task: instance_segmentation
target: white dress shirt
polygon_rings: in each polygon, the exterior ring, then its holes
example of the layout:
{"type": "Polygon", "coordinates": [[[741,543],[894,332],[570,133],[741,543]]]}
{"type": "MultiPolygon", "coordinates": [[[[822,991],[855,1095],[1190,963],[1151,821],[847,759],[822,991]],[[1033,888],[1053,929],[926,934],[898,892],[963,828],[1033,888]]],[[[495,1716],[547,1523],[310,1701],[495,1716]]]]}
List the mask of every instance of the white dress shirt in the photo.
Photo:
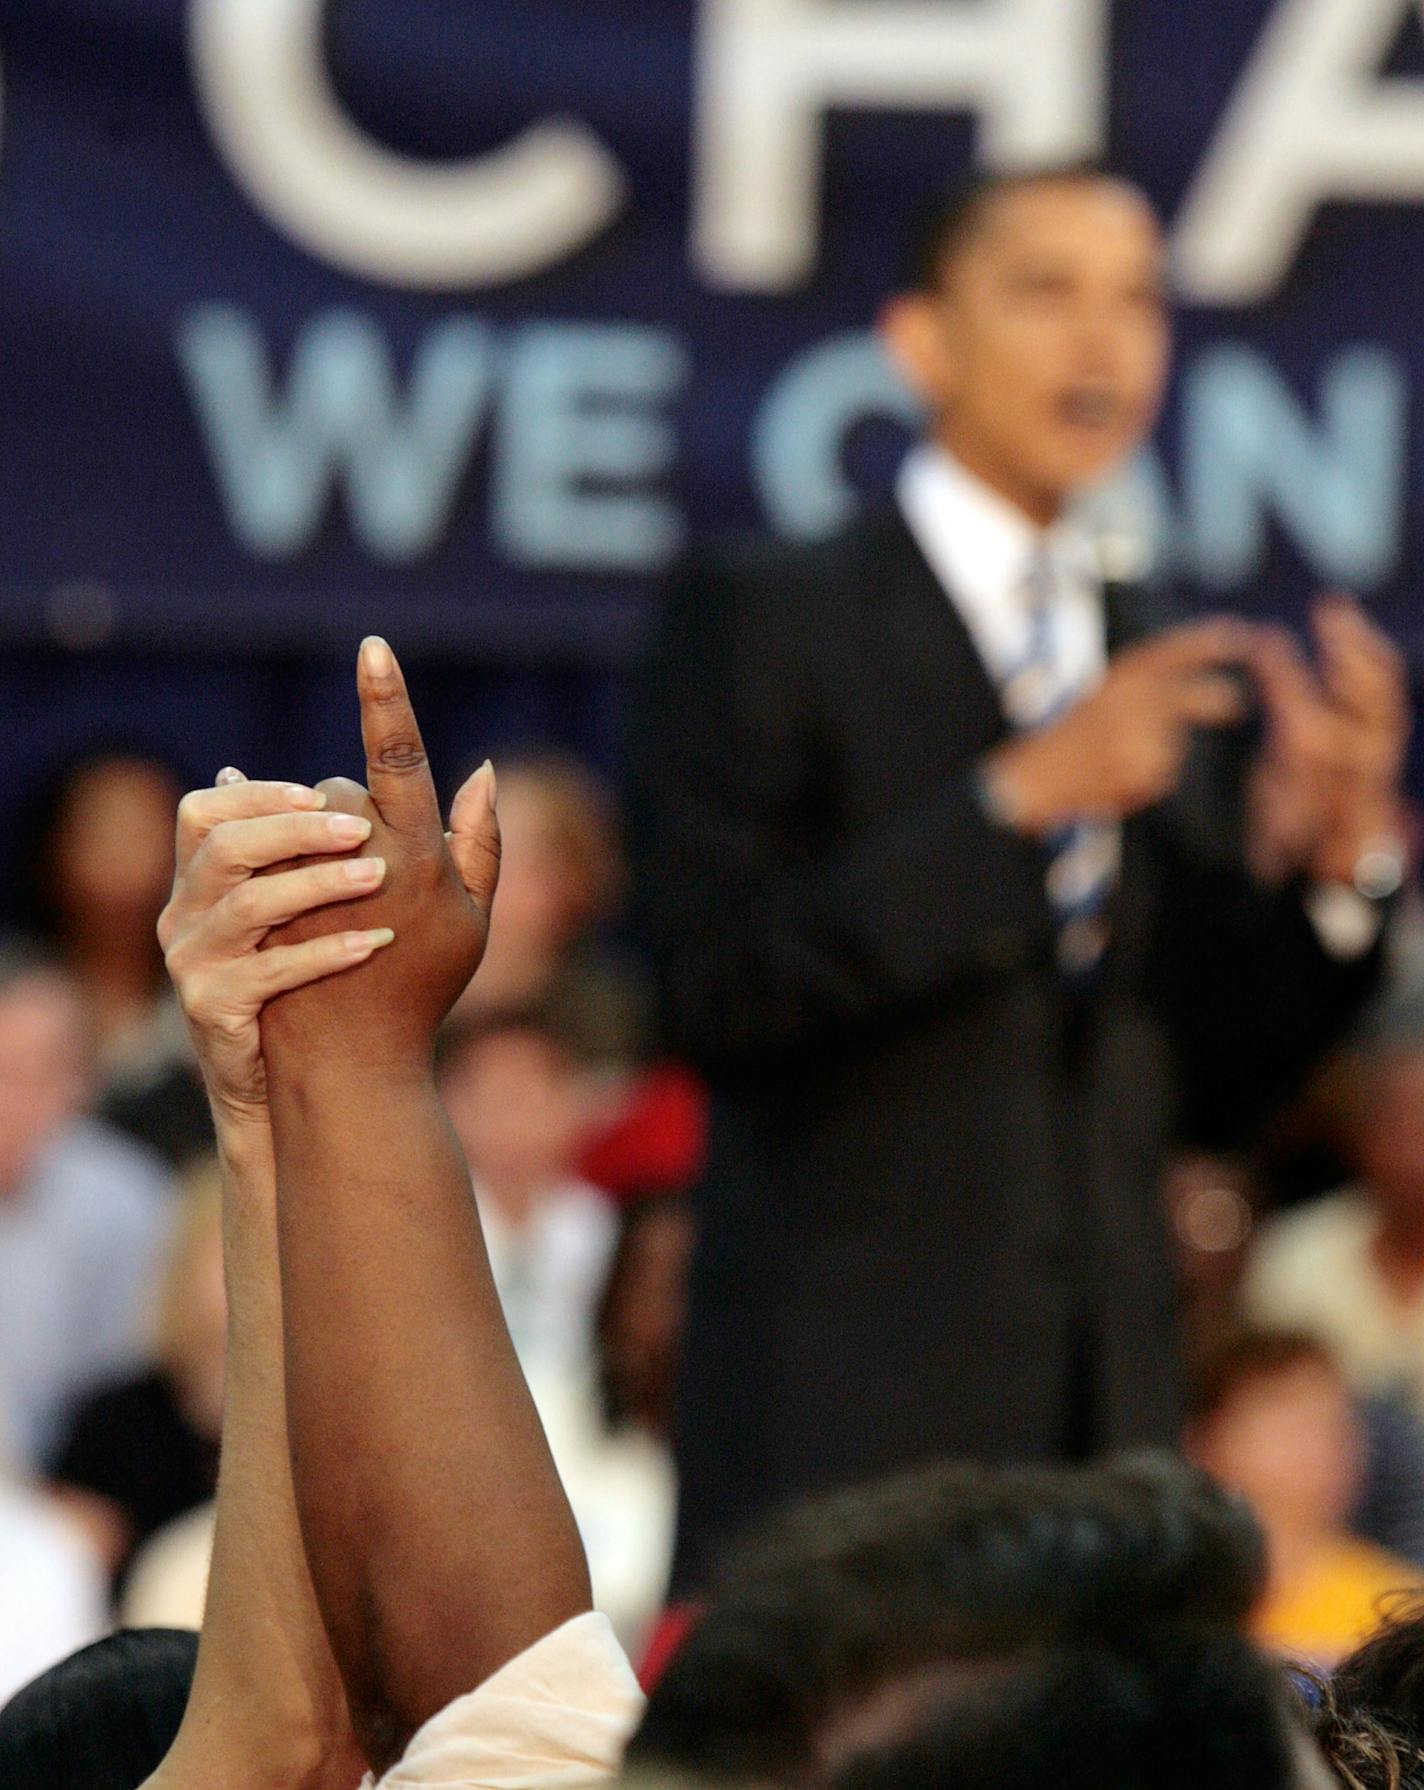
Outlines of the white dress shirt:
{"type": "Polygon", "coordinates": [[[1102,678],[1108,663],[1101,572],[1093,538],[1083,521],[1069,514],[1044,531],[938,447],[924,442],[909,452],[898,477],[897,498],[910,530],[965,625],[990,678],[999,690],[1010,720],[1023,726],[1047,703],[1041,690],[1016,691],[1012,674],[1030,648],[1036,603],[1035,576],[1047,570],[1055,681],[1059,690],[1085,696],[1102,678]]]}

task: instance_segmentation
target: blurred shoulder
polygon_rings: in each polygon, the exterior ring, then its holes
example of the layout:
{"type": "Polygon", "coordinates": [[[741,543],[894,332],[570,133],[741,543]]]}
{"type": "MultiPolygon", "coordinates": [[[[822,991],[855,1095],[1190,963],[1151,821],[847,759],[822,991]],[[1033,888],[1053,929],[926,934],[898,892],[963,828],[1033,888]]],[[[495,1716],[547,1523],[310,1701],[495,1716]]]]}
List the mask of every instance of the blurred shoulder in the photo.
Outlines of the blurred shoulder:
{"type": "Polygon", "coordinates": [[[51,1197],[79,1205],[99,1200],[112,1212],[166,1214],[174,1198],[174,1178],[161,1156],[99,1119],[86,1116],[69,1123],[45,1153],[42,1174],[51,1197]]]}

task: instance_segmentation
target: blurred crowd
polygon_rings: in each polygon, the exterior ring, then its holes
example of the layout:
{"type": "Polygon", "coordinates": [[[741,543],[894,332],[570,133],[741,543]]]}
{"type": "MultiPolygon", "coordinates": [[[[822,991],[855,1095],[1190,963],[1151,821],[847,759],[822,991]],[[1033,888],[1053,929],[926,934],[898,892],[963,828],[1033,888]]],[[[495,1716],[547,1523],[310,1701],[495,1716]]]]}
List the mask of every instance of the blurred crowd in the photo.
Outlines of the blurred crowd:
{"type": "MultiPolygon", "coordinates": [[[[200,1087],[153,935],[170,880],[176,781],[162,761],[125,749],[86,756],[38,791],[16,929],[0,949],[0,1402],[4,1415],[0,1564],[8,1611],[0,1636],[0,1697],[113,1624],[197,1627],[202,1616],[223,1400],[225,1315],[219,1194],[200,1087]]],[[[504,869],[487,962],[445,1028],[437,1067],[443,1097],[464,1152],[507,1319],[589,1551],[596,1598],[635,1653],[649,1638],[666,1586],[676,1492],[666,1438],[692,1221],[688,1199],[704,1147],[704,1094],[689,1071],[648,1059],[643,991],[617,935],[625,873],[610,792],[586,766],[549,751],[501,767],[504,869]]],[[[1270,1542],[1269,1594],[1254,1621],[1271,1645],[1325,1665],[1343,1656],[1371,1627],[1381,1593],[1424,1586],[1424,908],[1398,924],[1387,987],[1349,1041],[1248,1155],[1180,1157],[1163,1187],[1181,1257],[1194,1371],[1187,1453],[1255,1508],[1270,1542]]]]}
{"type": "MultiPolygon", "coordinates": [[[[155,938],[155,922],[171,885],[177,776],[161,759],[125,745],[69,762],[35,792],[13,927],[0,945],[0,1568],[7,1614],[0,1628],[0,1702],[38,1671],[115,1625],[198,1628],[206,1585],[223,1403],[225,1322],[220,1196],[205,1097],[155,938]]],[[[482,974],[450,1019],[438,1055],[441,1092],[462,1145],[507,1320],[580,1524],[598,1599],[630,1649],[643,1645],[662,1602],[671,1545],[675,1487],[665,1438],[690,1223],[686,1195],[703,1151],[705,1094],[689,1071],[648,1059],[644,993],[617,936],[624,874],[615,806],[596,774],[551,750],[500,767],[504,860],[498,914],[482,974]]]]}

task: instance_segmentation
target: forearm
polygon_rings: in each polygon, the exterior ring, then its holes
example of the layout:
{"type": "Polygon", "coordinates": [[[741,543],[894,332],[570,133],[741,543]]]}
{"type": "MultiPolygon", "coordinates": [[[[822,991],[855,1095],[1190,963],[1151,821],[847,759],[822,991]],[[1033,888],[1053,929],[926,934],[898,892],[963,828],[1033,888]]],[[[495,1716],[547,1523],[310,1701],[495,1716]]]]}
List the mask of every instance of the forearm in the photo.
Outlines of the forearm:
{"type": "Polygon", "coordinates": [[[287,1441],[277,1249],[275,1184],[270,1135],[260,1123],[218,1124],[224,1174],[224,1244],[229,1303],[227,1387],[213,1557],[194,1687],[178,1740],[152,1784],[159,1790],[353,1790],[366,1766],[352,1734],[342,1685],[314,1597],[297,1518],[287,1441]]]}
{"type": "Polygon", "coordinates": [[[265,1035],[276,1147],[289,1424],[299,1512],[316,1588],[362,1740],[374,1766],[390,1764],[423,1721],[592,1601],[581,1544],[505,1326],[486,1258],[466,1167],[425,1068],[400,1073],[282,1051],[280,1027],[265,1035]]]}

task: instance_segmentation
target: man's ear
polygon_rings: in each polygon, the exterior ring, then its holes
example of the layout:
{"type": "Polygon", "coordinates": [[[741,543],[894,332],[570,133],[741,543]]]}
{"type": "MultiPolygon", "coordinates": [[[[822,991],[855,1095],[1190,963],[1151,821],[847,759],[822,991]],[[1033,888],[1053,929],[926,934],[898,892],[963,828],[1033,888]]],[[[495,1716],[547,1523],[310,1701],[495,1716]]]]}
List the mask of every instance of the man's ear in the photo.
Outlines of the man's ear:
{"type": "Polygon", "coordinates": [[[933,413],[942,410],[952,398],[957,377],[957,360],[941,300],[926,294],[904,293],[889,299],[880,312],[877,331],[890,357],[903,378],[933,413]]]}

